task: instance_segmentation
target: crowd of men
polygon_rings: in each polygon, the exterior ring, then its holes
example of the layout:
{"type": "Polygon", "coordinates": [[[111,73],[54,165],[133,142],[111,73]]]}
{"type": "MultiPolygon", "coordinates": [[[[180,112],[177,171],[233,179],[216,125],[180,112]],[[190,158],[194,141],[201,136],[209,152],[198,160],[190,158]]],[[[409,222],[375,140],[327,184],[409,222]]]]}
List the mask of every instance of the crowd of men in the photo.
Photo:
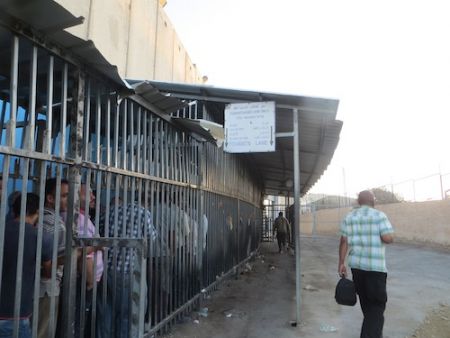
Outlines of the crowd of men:
{"type": "MultiPolygon", "coordinates": [[[[66,240],[66,226],[68,211],[69,181],[62,179],[51,178],[46,181],[45,189],[41,246],[39,251],[39,214],[40,196],[30,192],[22,197],[20,192],[13,192],[8,199],[9,210],[5,218],[3,256],[0,297],[0,337],[12,337],[15,323],[19,321],[19,337],[31,337],[32,322],[37,322],[38,337],[60,337],[60,314],[66,240]],[[40,280],[38,306],[38,320],[31,320],[34,301],[34,285],[36,270],[40,270],[40,280]],[[17,270],[22,264],[22,272],[17,274],[17,270]],[[18,298],[20,305],[15,304],[18,298]]],[[[77,266],[76,299],[74,334],[78,336],[92,337],[92,331],[96,337],[112,337],[111,327],[115,325],[115,337],[128,337],[130,332],[128,319],[131,303],[129,292],[131,285],[131,274],[135,260],[133,249],[110,250],[108,256],[104,258],[104,248],[91,246],[84,249],[84,255],[81,249],[77,250],[77,266]],[[106,305],[99,301],[101,290],[108,285],[106,305]],[[91,330],[91,313],[94,306],[97,311],[95,330],[91,330]],[[98,300],[94,303],[94,284],[97,284],[98,300]],[[117,290],[121,290],[113,297],[111,293],[112,285],[117,290]],[[106,263],[111,273],[104,275],[106,263]],[[118,314],[122,320],[115,320],[118,314]]],[[[133,201],[124,206],[119,198],[116,203],[112,203],[109,215],[108,236],[113,237],[140,238],[146,237],[151,241],[156,241],[157,235],[152,223],[150,211],[133,201]]],[[[89,214],[89,208],[95,207],[95,197],[89,186],[81,184],[79,194],[79,212],[74,233],[78,238],[90,238],[99,236],[99,231],[95,226],[89,214]]],[[[3,185],[0,175],[0,190],[3,185]]]]}

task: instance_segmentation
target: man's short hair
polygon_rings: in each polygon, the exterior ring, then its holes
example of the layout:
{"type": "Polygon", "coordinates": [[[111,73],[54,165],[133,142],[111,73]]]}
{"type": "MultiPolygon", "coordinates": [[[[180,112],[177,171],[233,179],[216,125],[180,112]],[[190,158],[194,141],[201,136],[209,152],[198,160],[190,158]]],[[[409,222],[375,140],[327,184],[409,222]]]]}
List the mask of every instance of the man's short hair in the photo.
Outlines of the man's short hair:
{"type": "MultiPolygon", "coordinates": [[[[26,216],[28,216],[33,215],[37,213],[39,209],[39,196],[33,193],[27,193],[26,198],[26,213],[25,211],[26,216]]],[[[14,201],[12,205],[12,207],[13,211],[16,216],[19,216],[21,211],[21,199],[19,195],[14,201]]]]}
{"type": "MultiPolygon", "coordinates": [[[[57,178],[51,178],[46,180],[45,189],[45,199],[47,195],[51,195],[55,197],[57,182],[57,178]]],[[[61,181],[61,185],[64,184],[69,184],[69,181],[65,179],[62,178],[61,181]]]]}

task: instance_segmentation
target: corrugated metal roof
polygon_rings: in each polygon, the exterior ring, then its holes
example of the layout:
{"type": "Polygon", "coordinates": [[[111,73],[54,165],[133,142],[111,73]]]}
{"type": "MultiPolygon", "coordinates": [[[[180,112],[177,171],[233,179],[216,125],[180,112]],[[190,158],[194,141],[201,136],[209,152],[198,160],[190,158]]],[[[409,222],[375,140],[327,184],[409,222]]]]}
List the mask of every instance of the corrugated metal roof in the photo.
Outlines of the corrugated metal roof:
{"type": "Polygon", "coordinates": [[[172,117],[171,120],[173,123],[198,135],[205,140],[206,140],[215,144],[219,147],[221,146],[224,140],[224,133],[223,126],[214,122],[209,121],[201,119],[193,119],[177,117],[172,117]]]}
{"type": "MultiPolygon", "coordinates": [[[[201,101],[220,103],[222,108],[215,112],[217,121],[223,121],[223,116],[225,104],[239,102],[276,101],[276,133],[293,131],[292,109],[299,109],[299,125],[300,169],[301,173],[300,178],[301,194],[305,194],[320,178],[328,166],[337,147],[342,126],[342,122],[336,119],[339,100],[312,97],[230,89],[201,85],[191,85],[175,83],[168,83],[149,81],[153,87],[162,92],[181,99],[191,99],[201,101]]],[[[273,195],[285,194],[293,188],[286,187],[286,181],[294,179],[293,164],[293,137],[283,137],[276,140],[276,152],[243,154],[237,155],[244,158],[263,182],[265,193],[273,195]]]]}
{"type": "Polygon", "coordinates": [[[164,113],[169,114],[182,108],[186,106],[186,103],[179,99],[170,95],[170,93],[161,93],[157,88],[153,86],[147,81],[140,81],[126,80],[131,84],[135,91],[136,95],[139,95],[149,103],[157,107],[164,113]]]}

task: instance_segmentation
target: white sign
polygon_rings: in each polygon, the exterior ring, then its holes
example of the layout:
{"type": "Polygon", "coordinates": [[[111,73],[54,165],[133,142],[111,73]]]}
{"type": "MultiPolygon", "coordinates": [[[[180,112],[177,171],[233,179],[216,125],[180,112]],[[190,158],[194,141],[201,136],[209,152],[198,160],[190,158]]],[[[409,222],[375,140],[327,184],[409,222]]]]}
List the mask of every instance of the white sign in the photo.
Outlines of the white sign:
{"type": "Polygon", "coordinates": [[[225,134],[224,151],[231,153],[264,152],[271,152],[275,151],[275,102],[255,102],[253,103],[247,103],[229,104],[225,109],[225,134]]]}

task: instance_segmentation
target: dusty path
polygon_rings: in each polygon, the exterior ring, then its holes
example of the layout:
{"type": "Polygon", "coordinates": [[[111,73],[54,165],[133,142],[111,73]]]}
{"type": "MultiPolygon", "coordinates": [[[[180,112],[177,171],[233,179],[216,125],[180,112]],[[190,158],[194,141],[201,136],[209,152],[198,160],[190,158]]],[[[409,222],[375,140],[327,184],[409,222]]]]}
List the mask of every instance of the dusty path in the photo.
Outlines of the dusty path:
{"type": "MultiPolygon", "coordinates": [[[[345,307],[337,305],[334,301],[334,287],[338,278],[336,270],[338,238],[302,238],[301,245],[302,293],[302,326],[293,329],[288,323],[295,317],[295,273],[294,256],[276,253],[277,249],[275,243],[264,243],[261,248],[261,255],[250,263],[252,270],[240,275],[239,279],[227,281],[203,304],[208,308],[207,317],[194,313],[181,324],[177,325],[167,337],[203,338],[210,337],[230,337],[234,338],[255,337],[263,338],[268,337],[329,337],[358,338],[362,316],[358,305],[354,307],[345,307]]],[[[447,312],[443,312],[450,303],[450,252],[441,250],[435,250],[423,247],[396,244],[388,247],[388,301],[384,334],[385,338],[423,337],[450,338],[450,332],[446,329],[449,322],[445,320],[447,312]]]]}

